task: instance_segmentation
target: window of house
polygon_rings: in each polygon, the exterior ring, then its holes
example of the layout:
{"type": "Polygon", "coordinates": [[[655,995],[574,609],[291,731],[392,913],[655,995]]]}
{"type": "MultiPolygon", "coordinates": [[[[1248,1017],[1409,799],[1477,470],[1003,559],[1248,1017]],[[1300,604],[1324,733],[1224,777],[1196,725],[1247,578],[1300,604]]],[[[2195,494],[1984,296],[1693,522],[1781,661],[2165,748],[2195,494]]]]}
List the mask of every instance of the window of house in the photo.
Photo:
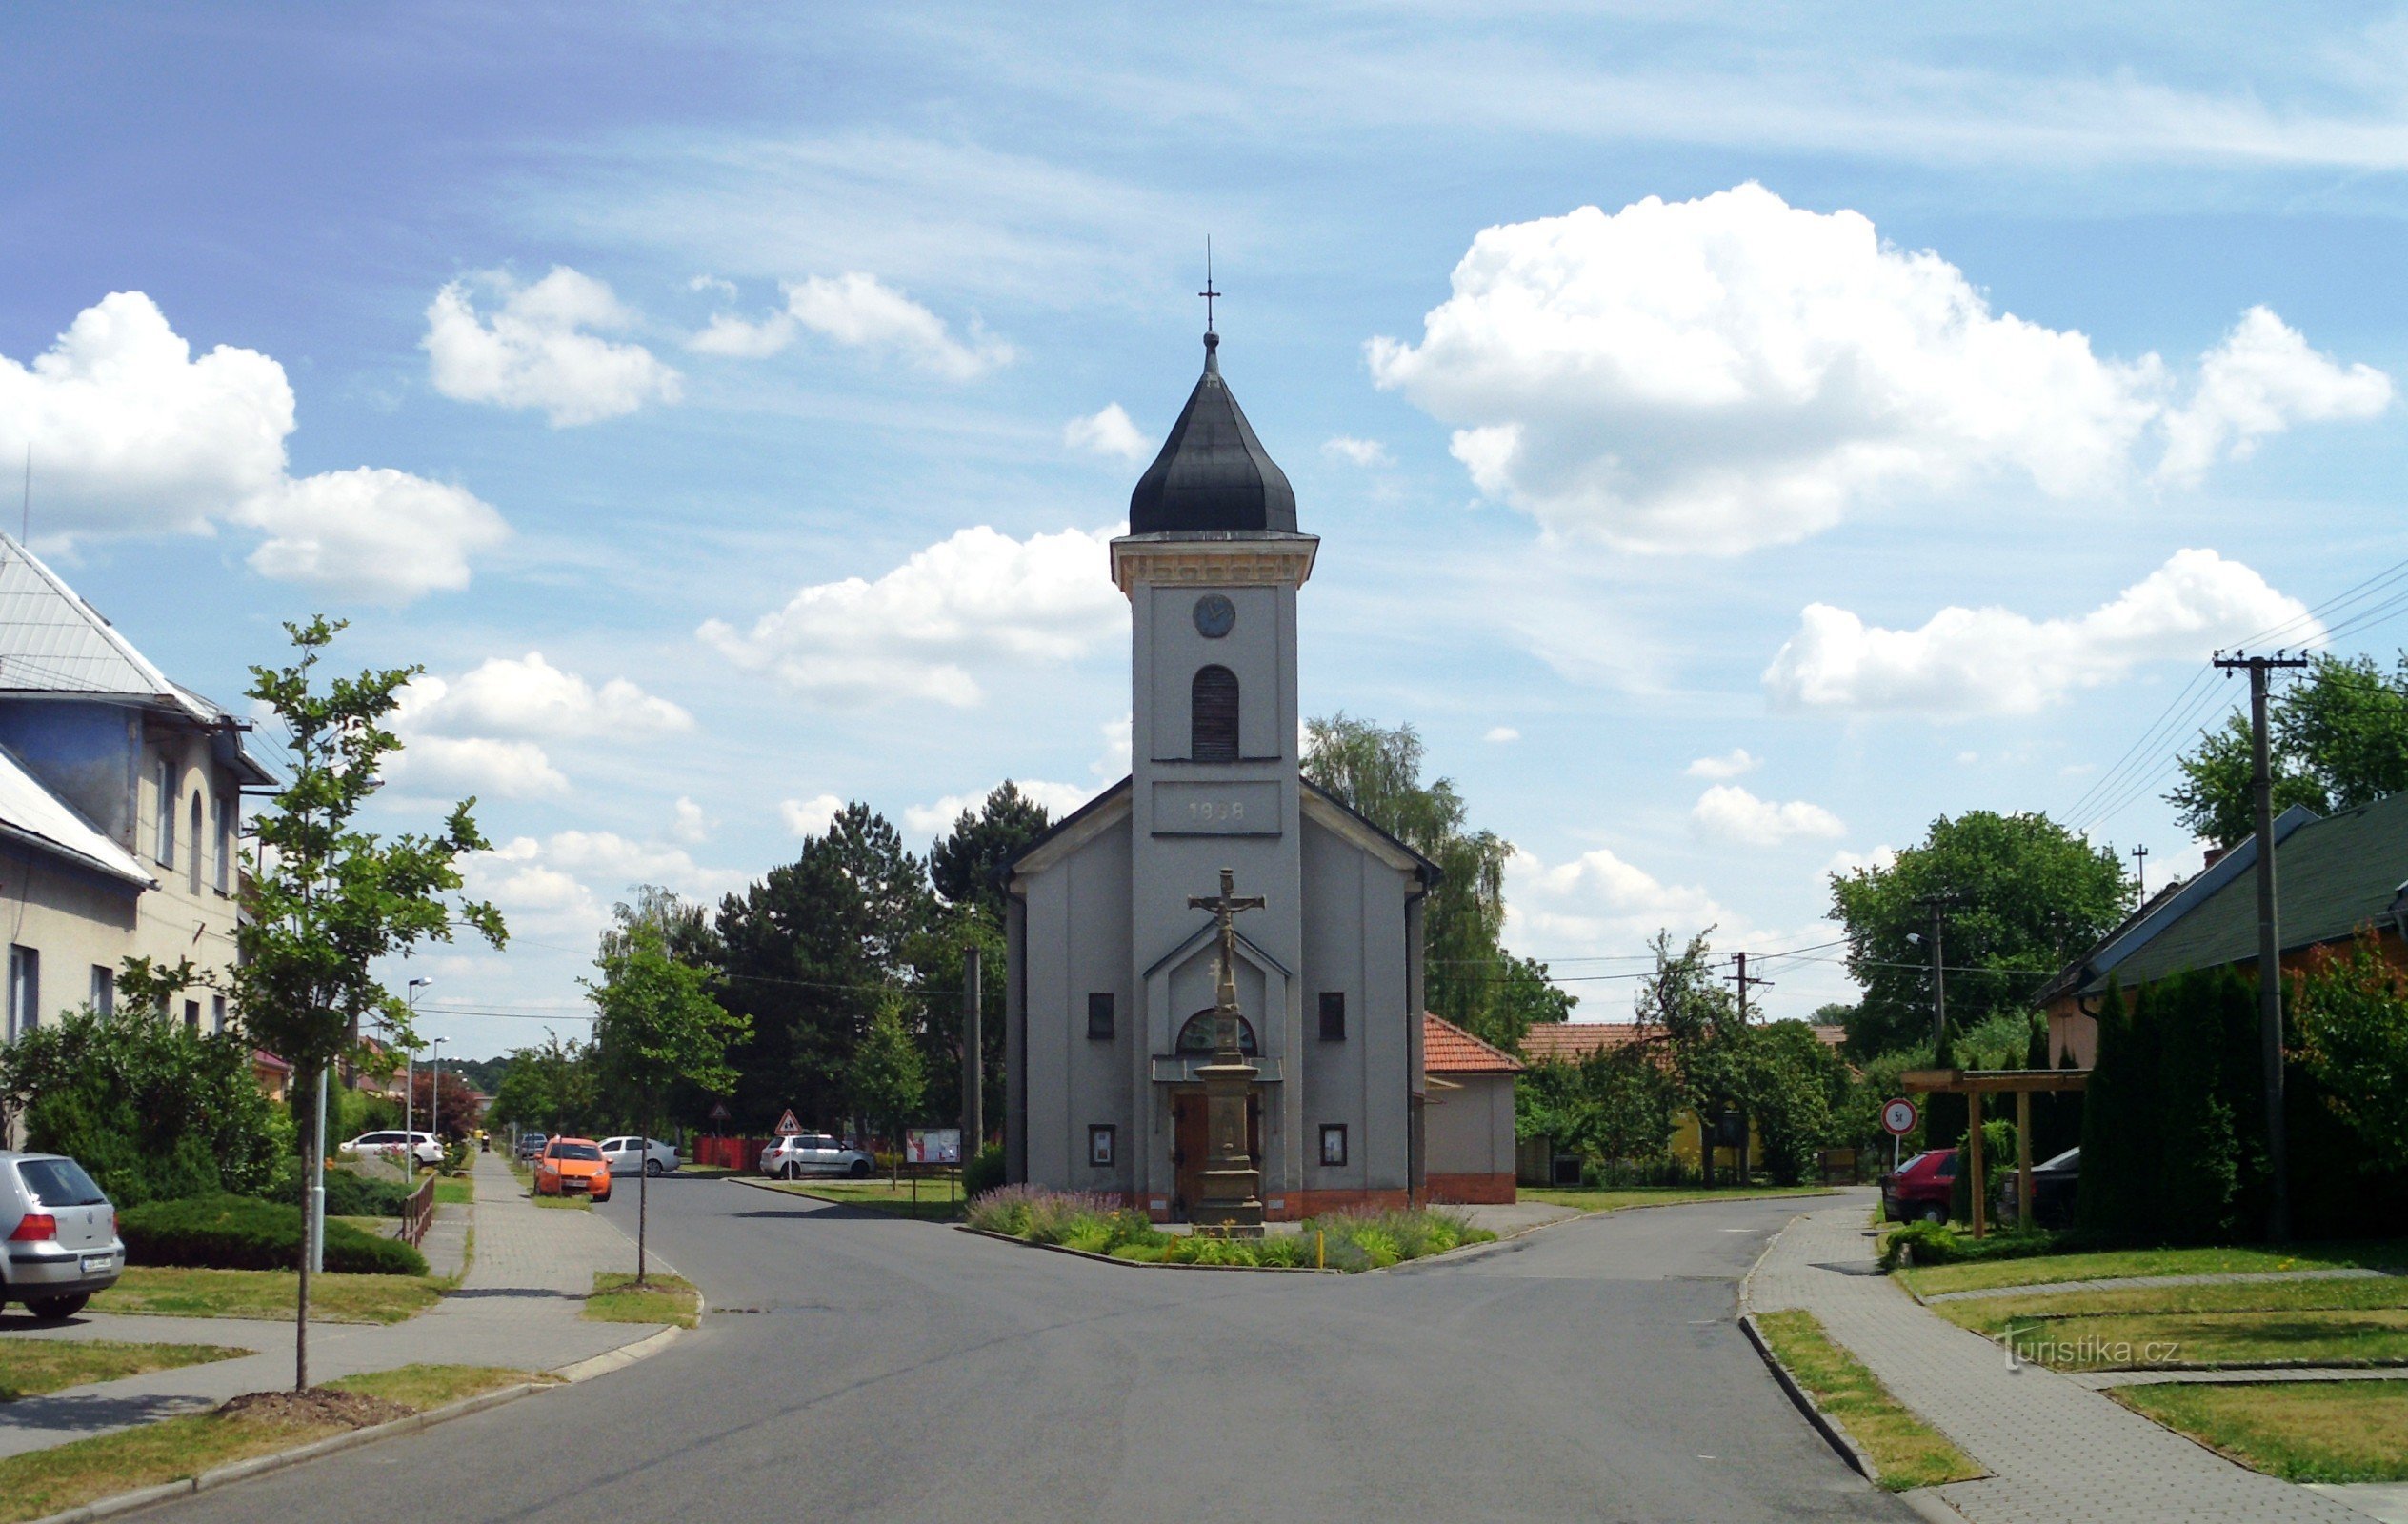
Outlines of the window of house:
{"type": "Polygon", "coordinates": [[[225,997],[221,994],[211,997],[212,1031],[222,1035],[227,1030],[227,1009],[225,997]]]}
{"type": "Polygon", "coordinates": [[[157,835],[155,858],[162,867],[173,869],[175,857],[175,793],[172,764],[163,757],[157,764],[156,808],[157,812],[157,835]]]}
{"type": "Polygon", "coordinates": [[[1239,689],[1236,675],[1226,667],[1214,665],[1199,669],[1192,684],[1192,759],[1200,762],[1234,762],[1239,758],[1238,712],[1239,709],[1239,689]]]}
{"type": "Polygon", "coordinates": [[[200,1032],[201,1005],[197,999],[185,1001],[184,1013],[184,1021],[188,1031],[196,1034],[200,1032]]]}
{"type": "Polygon", "coordinates": [[[217,852],[215,866],[214,887],[219,893],[231,893],[232,885],[232,867],[236,853],[237,816],[227,795],[221,792],[213,800],[217,852]]]}
{"type": "Polygon", "coordinates": [[[8,1033],[10,1040],[37,1027],[40,1006],[38,952],[32,948],[12,944],[10,951],[8,1004],[8,1033]]]}
{"type": "Polygon", "coordinates": [[[196,896],[201,892],[202,883],[203,802],[200,792],[196,791],[190,800],[189,832],[191,843],[188,864],[188,891],[196,896]]]}
{"type": "Polygon", "coordinates": [[[1089,1161],[1092,1167],[1108,1168],[1114,1164],[1116,1146],[1116,1125],[1098,1124],[1089,1126],[1089,1161]]]}
{"type": "Polygon", "coordinates": [[[1087,1015],[1087,1036],[1092,1039],[1109,1039],[1114,1037],[1114,994],[1111,993],[1092,993],[1088,995],[1087,1015]]]}
{"type": "Polygon", "coordinates": [[[1348,1163],[1348,1127],[1344,1124],[1323,1124],[1320,1129],[1320,1163],[1325,1167],[1342,1167],[1348,1163]]]}
{"type": "Polygon", "coordinates": [[[1318,996],[1319,1039],[1326,1042],[1343,1041],[1346,1037],[1346,997],[1344,992],[1321,992],[1318,996]]]}
{"type": "Polygon", "coordinates": [[[95,964],[90,970],[89,1003],[95,1013],[105,1016],[113,1013],[114,994],[114,979],[110,967],[95,964]]]}

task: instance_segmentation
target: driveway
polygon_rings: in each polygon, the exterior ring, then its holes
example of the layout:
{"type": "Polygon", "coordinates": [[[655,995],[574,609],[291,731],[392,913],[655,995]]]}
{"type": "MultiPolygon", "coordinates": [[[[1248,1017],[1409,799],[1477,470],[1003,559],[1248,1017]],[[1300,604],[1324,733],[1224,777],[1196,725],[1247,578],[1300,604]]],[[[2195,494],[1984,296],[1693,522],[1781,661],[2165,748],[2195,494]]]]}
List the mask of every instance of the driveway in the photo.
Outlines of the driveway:
{"type": "MultiPolygon", "coordinates": [[[[1155,1517],[1173,1509],[1222,1517],[1706,1520],[1909,1519],[1911,1513],[1846,1470],[1786,1402],[1735,1325],[1736,1282],[1797,1206],[1774,1200],[1666,1209],[1565,1223],[1491,1252],[1366,1276],[1254,1275],[1113,1267],[726,1182],[669,1178],[652,1189],[653,1242],[708,1291],[714,1312],[698,1334],[632,1371],[160,1509],[175,1521],[305,1516],[331,1492],[373,1498],[411,1477],[412,1524],[458,1520],[589,1524],[669,1518],[998,1521],[1155,1517]]],[[[632,1230],[633,1191],[603,1209],[632,1230]]]]}

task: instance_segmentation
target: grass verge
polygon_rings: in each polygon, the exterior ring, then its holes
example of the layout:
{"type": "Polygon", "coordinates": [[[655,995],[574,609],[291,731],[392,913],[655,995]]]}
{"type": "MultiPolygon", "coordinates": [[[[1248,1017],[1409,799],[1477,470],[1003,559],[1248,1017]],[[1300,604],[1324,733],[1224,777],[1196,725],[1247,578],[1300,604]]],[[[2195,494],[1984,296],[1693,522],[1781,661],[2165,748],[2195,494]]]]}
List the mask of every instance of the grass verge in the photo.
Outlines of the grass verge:
{"type": "Polygon", "coordinates": [[[636,1286],[632,1275],[608,1273],[595,1275],[593,1292],[584,1304],[582,1315],[589,1320],[626,1323],[651,1323],[693,1328],[698,1320],[699,1294],[695,1287],[680,1277],[656,1273],[649,1275],[643,1287],[636,1286]]]}
{"type": "MultiPolygon", "coordinates": [[[[113,1287],[93,1296],[89,1311],[98,1313],[291,1321],[295,1314],[298,1277],[295,1272],[191,1269],[130,1266],[113,1287]]],[[[398,1275],[324,1274],[312,1279],[312,1322],[399,1323],[430,1308],[440,1298],[442,1283],[428,1277],[398,1275]]]]}
{"type": "Polygon", "coordinates": [[[2114,1399],[2251,1469],[2296,1482],[2378,1482],[2408,1480],[2408,1381],[2366,1381],[2208,1384],[2165,1383],[2112,1389],[2114,1399]]]}
{"type": "Polygon", "coordinates": [[[2006,1343],[2031,1362],[2065,1371],[2293,1363],[2347,1365],[2408,1360],[2408,1280],[2299,1281],[2112,1289],[1939,1303],[1932,1309],[1957,1325],[2006,1343]]]}
{"type": "Polygon", "coordinates": [[[1778,1359],[1825,1414],[1837,1422],[1872,1459],[1879,1487],[1898,1492],[1985,1475],[1980,1467],[1950,1441],[1898,1402],[1856,1356],[1833,1341],[1812,1313],[1796,1310],[1756,1314],[1756,1321],[1778,1359]]]}
{"type": "Polygon", "coordinates": [[[1635,1207],[1829,1194],[1835,1188],[1816,1184],[1791,1187],[1769,1186],[1708,1190],[1683,1187],[1587,1188],[1521,1188],[1518,1199],[1562,1206],[1588,1213],[1612,1212],[1635,1207]]]}
{"type": "Polygon", "coordinates": [[[956,1192],[949,1200],[946,1182],[921,1180],[915,1200],[912,1182],[908,1180],[897,1186],[879,1179],[863,1180],[811,1179],[792,1182],[773,1182],[774,1189],[791,1193],[930,1221],[951,1221],[960,1217],[963,1205],[956,1192]]]}
{"type": "MultiPolygon", "coordinates": [[[[128,1430],[0,1459],[0,1524],[19,1524],[114,1494],[191,1477],[219,1466],[300,1446],[343,1432],[344,1425],[212,1413],[171,1418],[128,1430]]],[[[337,1389],[382,1396],[414,1407],[432,1407],[522,1381],[544,1379],[522,1372],[480,1367],[416,1366],[331,1383],[337,1389]]]]}
{"type": "Polygon", "coordinates": [[[440,1204],[468,1205],[474,1203],[473,1178],[463,1176],[454,1178],[441,1176],[436,1180],[434,1200],[440,1204]]]}
{"type": "Polygon", "coordinates": [[[106,1382],[139,1374],[242,1356],[255,1352],[227,1346],[134,1342],[109,1340],[13,1339],[0,1342],[0,1403],[38,1395],[93,1382],[106,1382]]]}
{"type": "Polygon", "coordinates": [[[1897,1273],[1904,1283],[1920,1295],[2054,1282],[2180,1274],[2267,1273],[2349,1267],[2397,1268],[2408,1265],[2408,1241],[2379,1240],[2296,1245],[2280,1250],[2247,1246],[2091,1252],[1912,1269],[1897,1273]]]}

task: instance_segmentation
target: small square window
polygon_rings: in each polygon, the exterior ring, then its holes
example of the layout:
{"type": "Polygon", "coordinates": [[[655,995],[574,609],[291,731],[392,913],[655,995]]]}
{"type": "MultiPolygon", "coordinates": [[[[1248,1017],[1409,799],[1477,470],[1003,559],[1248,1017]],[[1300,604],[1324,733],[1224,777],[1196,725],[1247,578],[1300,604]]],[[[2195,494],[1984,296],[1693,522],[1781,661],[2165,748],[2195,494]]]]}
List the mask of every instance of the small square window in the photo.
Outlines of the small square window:
{"type": "Polygon", "coordinates": [[[1321,992],[1318,997],[1319,1037],[1322,1041],[1344,1041],[1346,1036],[1346,997],[1344,992],[1321,992]]]}
{"type": "Polygon", "coordinates": [[[1343,1167],[1348,1162],[1348,1130],[1346,1124],[1324,1124],[1320,1130],[1320,1163],[1325,1167],[1343,1167]]]}
{"type": "Polygon", "coordinates": [[[1114,1019],[1115,998],[1113,993],[1091,993],[1088,996],[1087,1020],[1087,1036],[1092,1039],[1110,1039],[1115,1035],[1114,1019]]]}
{"type": "Polygon", "coordinates": [[[1089,1126],[1089,1153],[1091,1166],[1098,1168],[1111,1168],[1115,1160],[1116,1126],[1105,1124],[1089,1126]]]}

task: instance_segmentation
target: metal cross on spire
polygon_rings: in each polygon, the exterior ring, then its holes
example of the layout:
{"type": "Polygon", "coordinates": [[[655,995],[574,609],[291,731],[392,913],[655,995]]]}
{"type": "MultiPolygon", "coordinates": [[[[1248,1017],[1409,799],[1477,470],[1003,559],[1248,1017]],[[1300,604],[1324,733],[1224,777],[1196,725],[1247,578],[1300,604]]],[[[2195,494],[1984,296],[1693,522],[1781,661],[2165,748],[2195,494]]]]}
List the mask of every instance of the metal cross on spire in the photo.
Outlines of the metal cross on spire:
{"type": "Polygon", "coordinates": [[[1214,316],[1213,302],[1220,293],[1213,286],[1211,238],[1207,236],[1207,281],[1205,289],[1197,294],[1207,301],[1208,312],[1207,331],[1210,335],[1215,331],[1214,316]]]}

